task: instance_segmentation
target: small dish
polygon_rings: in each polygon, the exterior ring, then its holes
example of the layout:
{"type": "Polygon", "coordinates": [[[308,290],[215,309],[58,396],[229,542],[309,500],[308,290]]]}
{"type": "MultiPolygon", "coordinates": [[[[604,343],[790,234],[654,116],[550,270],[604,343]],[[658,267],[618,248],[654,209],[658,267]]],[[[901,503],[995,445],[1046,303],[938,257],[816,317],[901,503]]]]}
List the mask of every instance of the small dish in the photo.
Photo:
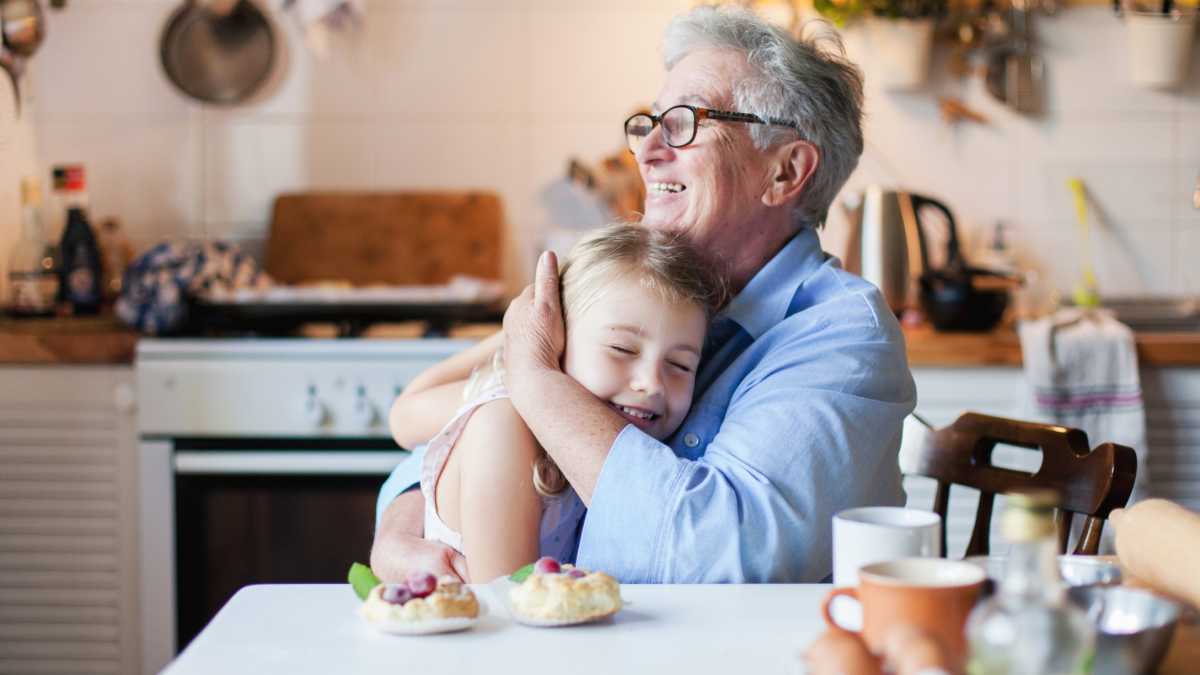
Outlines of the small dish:
{"type": "Polygon", "coordinates": [[[417,622],[391,621],[376,622],[363,617],[364,621],[373,628],[384,633],[394,635],[424,635],[464,631],[476,625],[480,619],[482,613],[477,617],[458,617],[442,619],[434,619],[417,622]]]}

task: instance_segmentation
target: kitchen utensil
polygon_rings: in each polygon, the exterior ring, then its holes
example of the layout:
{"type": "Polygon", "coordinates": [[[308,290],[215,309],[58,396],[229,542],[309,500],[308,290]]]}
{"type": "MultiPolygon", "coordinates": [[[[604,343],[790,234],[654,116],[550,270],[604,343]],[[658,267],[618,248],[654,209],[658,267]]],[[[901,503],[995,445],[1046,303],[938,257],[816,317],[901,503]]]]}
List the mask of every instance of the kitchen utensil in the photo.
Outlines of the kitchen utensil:
{"type": "Polygon", "coordinates": [[[1021,114],[1037,114],[1041,112],[1044,74],[1044,63],[1040,55],[1036,52],[1029,9],[1023,0],[1013,0],[1007,36],[987,51],[984,75],[985,87],[994,98],[1021,114]]]}
{"type": "Polygon", "coordinates": [[[219,104],[235,104],[252,96],[267,79],[274,64],[276,48],[274,30],[264,15],[251,0],[226,0],[220,3],[210,0],[187,0],[171,16],[163,33],[160,44],[161,63],[170,81],[187,95],[204,102],[219,104]]]}
{"type": "MultiPolygon", "coordinates": [[[[1069,586],[1113,585],[1121,583],[1123,577],[1121,567],[1115,560],[1092,556],[1060,555],[1058,561],[1060,574],[1064,582],[1069,586]]],[[[1002,555],[967,556],[964,560],[980,567],[984,570],[988,578],[997,581],[1002,580],[1008,556],[1002,555]]]]}
{"type": "Polygon", "coordinates": [[[1180,614],[1180,605],[1145,590],[1123,586],[1082,586],[1069,589],[1068,598],[1085,609],[1097,628],[1094,675],[1138,675],[1154,673],[1167,651],[1176,628],[1180,614]]]}
{"type": "Polygon", "coordinates": [[[923,557],[935,557],[939,554],[941,518],[931,511],[898,507],[865,507],[841,511],[833,517],[833,534],[834,584],[838,586],[851,586],[857,582],[858,570],[865,565],[900,558],[923,557]]]}
{"type": "Polygon", "coordinates": [[[836,588],[827,595],[822,606],[823,615],[830,628],[841,628],[830,612],[832,601],[839,596],[847,596],[857,599],[863,607],[863,638],[874,653],[881,653],[884,639],[897,624],[906,623],[937,638],[955,664],[954,672],[960,671],[968,649],[962,631],[968,615],[980,594],[985,581],[983,571],[970,563],[934,558],[904,558],[868,565],[859,569],[859,587],[836,588]]]}
{"type": "Polygon", "coordinates": [[[12,84],[17,115],[20,115],[21,105],[19,81],[24,69],[24,64],[37,50],[45,36],[45,20],[37,0],[0,0],[0,61],[0,66],[5,70],[12,84]]]}
{"type": "Polygon", "coordinates": [[[1100,305],[1097,279],[1093,268],[1090,231],[1090,223],[1087,212],[1087,200],[1083,182],[1078,178],[1072,178],[1067,181],[1072,194],[1079,226],[1079,233],[1081,241],[1082,273],[1081,282],[1074,288],[1073,299],[1076,305],[1085,308],[1094,308],[1100,305]]]}

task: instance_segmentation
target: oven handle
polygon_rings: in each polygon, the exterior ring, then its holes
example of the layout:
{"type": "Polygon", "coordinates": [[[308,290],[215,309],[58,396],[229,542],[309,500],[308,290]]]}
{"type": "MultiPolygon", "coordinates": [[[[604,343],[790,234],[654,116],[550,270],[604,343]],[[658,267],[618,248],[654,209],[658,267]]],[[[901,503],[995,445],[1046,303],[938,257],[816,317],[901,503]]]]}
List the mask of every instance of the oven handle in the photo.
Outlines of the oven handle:
{"type": "Polygon", "coordinates": [[[337,451],[325,452],[303,451],[296,452],[282,451],[217,451],[187,450],[174,452],[174,470],[176,474],[231,475],[236,474],[273,475],[387,475],[399,464],[409,457],[410,453],[402,451],[337,451]]]}

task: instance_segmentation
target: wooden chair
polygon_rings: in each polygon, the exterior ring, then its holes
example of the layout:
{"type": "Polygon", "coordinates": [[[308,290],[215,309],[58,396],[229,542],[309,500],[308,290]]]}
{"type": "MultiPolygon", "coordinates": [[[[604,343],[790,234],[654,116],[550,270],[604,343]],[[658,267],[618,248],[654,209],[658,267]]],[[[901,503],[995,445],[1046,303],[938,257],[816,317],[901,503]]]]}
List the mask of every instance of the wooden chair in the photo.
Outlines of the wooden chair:
{"type": "MultiPolygon", "coordinates": [[[[1073,553],[1092,555],[1097,553],[1104,521],[1112,510],[1125,506],[1131,493],[1137,469],[1137,458],[1132,448],[1107,442],[1090,451],[1086,433],[1078,429],[988,416],[976,413],[964,413],[950,426],[935,431],[915,463],[915,473],[938,481],[933,509],[946,521],[951,483],[978,489],[980,494],[974,527],[966,552],[967,556],[988,554],[990,523],[995,494],[1025,489],[1051,488],[1060,495],[1058,518],[1059,552],[1065,554],[1074,514],[1086,515],[1083,530],[1073,553]],[[998,443],[1042,451],[1042,466],[1033,474],[996,466],[992,462],[993,450],[998,443]]],[[[942,527],[942,555],[946,555],[946,530],[942,527]]]]}

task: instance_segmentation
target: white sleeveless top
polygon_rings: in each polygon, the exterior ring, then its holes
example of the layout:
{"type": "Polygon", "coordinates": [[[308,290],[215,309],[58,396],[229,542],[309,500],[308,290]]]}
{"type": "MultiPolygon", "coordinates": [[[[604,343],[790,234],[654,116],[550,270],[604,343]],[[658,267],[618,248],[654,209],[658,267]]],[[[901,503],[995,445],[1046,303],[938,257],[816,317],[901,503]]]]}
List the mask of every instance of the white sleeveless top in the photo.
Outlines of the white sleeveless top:
{"type": "MultiPolygon", "coordinates": [[[[461,534],[445,524],[438,514],[436,507],[435,488],[451,452],[469,419],[479,407],[492,401],[508,397],[507,391],[501,383],[485,390],[476,398],[459,409],[443,429],[429,442],[422,465],[420,487],[425,502],[424,521],[424,539],[443,542],[461,553],[463,547],[461,534]]],[[[568,487],[564,492],[549,498],[543,498],[543,511],[540,526],[540,533],[552,532],[561,525],[564,519],[575,517],[570,507],[575,497],[573,489],[568,487]]],[[[573,559],[573,550],[545,550],[550,547],[549,542],[542,542],[540,555],[549,555],[561,560],[573,559]]]]}

